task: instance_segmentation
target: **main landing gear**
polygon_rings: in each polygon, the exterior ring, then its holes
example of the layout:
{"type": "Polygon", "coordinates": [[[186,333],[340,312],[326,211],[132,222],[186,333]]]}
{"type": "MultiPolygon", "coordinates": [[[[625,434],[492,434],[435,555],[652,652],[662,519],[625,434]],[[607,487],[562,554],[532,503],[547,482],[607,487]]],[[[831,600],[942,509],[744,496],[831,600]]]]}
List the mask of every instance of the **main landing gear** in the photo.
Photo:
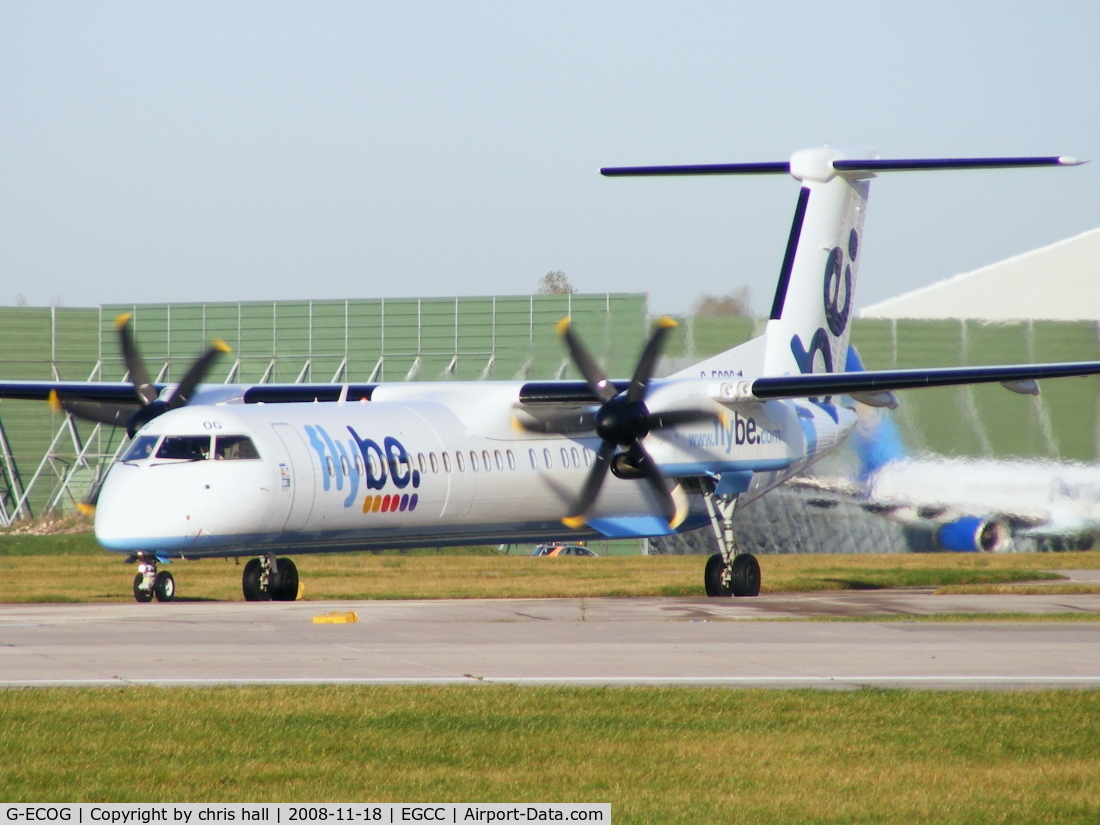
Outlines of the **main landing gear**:
{"type": "Polygon", "coordinates": [[[297,599],[299,588],[299,576],[295,565],[290,558],[276,558],[271,553],[257,558],[251,559],[245,566],[242,578],[242,587],[245,599],[249,601],[293,601],[297,599]]]}
{"type": "Polygon", "coordinates": [[[747,596],[756,596],[760,593],[761,575],[757,559],[750,553],[737,554],[733,530],[733,517],[737,502],[737,496],[718,496],[711,490],[703,489],[702,494],[720,551],[709,558],[706,565],[704,577],[706,592],[710,597],[747,596]]]}
{"type": "Polygon", "coordinates": [[[136,602],[145,603],[152,601],[154,597],[160,602],[168,602],[173,600],[175,593],[175,585],[173,575],[166,571],[157,571],[157,561],[155,557],[148,557],[140,554],[135,560],[139,563],[138,572],[135,576],[133,584],[133,591],[136,602]]]}

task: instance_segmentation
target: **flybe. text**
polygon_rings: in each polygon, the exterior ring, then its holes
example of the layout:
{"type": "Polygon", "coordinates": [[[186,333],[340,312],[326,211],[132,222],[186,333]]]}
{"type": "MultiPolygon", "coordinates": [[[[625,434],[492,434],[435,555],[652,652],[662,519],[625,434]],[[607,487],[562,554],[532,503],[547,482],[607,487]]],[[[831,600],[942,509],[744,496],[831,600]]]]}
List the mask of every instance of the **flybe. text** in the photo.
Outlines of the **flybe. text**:
{"type": "Polygon", "coordinates": [[[388,436],[383,438],[381,444],[370,438],[361,437],[351,426],[346,429],[351,437],[346,440],[331,437],[323,427],[306,425],[304,429],[320,463],[323,490],[328,491],[334,484],[337,491],[343,491],[347,482],[348,492],[343,504],[350,508],[358,499],[361,469],[368,490],[381,490],[391,483],[399,490],[420,487],[421,471],[414,469],[407,449],[398,439],[388,436]]]}
{"type": "Polygon", "coordinates": [[[733,417],[725,427],[718,421],[714,421],[713,432],[687,435],[690,446],[703,447],[724,447],[727,454],[732,451],[733,446],[758,445],[772,444],[781,442],[781,432],[776,429],[770,429],[760,426],[752,416],[744,417],[735,412],[733,417]]]}

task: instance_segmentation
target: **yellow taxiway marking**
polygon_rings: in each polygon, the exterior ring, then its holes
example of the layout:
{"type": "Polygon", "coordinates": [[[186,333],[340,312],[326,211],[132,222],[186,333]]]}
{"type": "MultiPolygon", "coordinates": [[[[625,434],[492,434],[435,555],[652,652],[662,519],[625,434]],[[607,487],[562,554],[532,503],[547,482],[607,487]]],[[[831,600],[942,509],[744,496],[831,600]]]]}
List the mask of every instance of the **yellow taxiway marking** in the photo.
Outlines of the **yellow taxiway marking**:
{"type": "Polygon", "coordinates": [[[336,612],[319,615],[313,617],[313,623],[322,624],[335,624],[354,623],[358,622],[358,616],[354,611],[342,612],[336,612]]]}

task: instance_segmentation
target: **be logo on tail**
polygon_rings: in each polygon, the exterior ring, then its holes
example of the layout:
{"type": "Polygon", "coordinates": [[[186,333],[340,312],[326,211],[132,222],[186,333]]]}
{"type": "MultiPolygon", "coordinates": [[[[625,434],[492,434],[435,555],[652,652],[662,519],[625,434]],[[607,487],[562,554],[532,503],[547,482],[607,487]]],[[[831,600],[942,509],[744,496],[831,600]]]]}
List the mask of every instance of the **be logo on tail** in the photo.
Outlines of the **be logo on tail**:
{"type": "Polygon", "coordinates": [[[828,333],[824,327],[819,327],[812,336],[809,347],[804,344],[800,335],[796,334],[791,338],[791,350],[801,373],[806,374],[813,372],[814,359],[820,352],[825,372],[834,372],[834,366],[828,331],[839,339],[847,329],[851,311],[853,280],[852,266],[858,255],[859,239],[858,232],[854,228],[849,231],[846,261],[845,252],[840,246],[834,246],[828,255],[823,278],[823,307],[828,333]]]}

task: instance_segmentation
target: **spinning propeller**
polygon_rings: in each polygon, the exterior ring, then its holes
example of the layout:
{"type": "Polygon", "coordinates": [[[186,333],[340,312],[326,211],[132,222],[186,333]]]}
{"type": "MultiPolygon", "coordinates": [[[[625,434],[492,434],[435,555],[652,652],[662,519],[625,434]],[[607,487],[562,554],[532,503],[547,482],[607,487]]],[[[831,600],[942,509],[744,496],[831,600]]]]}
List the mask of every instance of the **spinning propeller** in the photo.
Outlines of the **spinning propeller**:
{"type": "Polygon", "coordinates": [[[224,341],[215,340],[202,356],[195,361],[167,399],[161,400],[157,391],[150,380],[148,372],[137,348],[129,326],[130,314],[122,314],[115,320],[125,363],[137,397],[136,407],[131,403],[92,402],[67,399],[54,392],[50,396],[51,405],[80,419],[117,426],[124,426],[130,438],[146,423],[164,413],[188,404],[197,386],[203,379],[217,357],[232,350],[224,341]]]}
{"type": "Polygon", "coordinates": [[[627,389],[620,393],[608,379],[573,329],[569,317],[558,322],[558,332],[564,338],[570,356],[601,405],[593,410],[543,415],[534,423],[518,422],[529,431],[572,435],[594,432],[601,440],[594,463],[577,499],[562,523],[574,528],[582,526],[613,464],[617,473],[641,479],[648,484],[660,504],[662,516],[675,528],[686,515],[686,501],[682,495],[675,497],[642,441],[650,432],[680,424],[708,421],[721,417],[719,412],[691,408],[652,413],[644,401],[667,334],[678,324],[670,318],[662,317],[655,323],[653,332],[645,345],[627,389]]]}

